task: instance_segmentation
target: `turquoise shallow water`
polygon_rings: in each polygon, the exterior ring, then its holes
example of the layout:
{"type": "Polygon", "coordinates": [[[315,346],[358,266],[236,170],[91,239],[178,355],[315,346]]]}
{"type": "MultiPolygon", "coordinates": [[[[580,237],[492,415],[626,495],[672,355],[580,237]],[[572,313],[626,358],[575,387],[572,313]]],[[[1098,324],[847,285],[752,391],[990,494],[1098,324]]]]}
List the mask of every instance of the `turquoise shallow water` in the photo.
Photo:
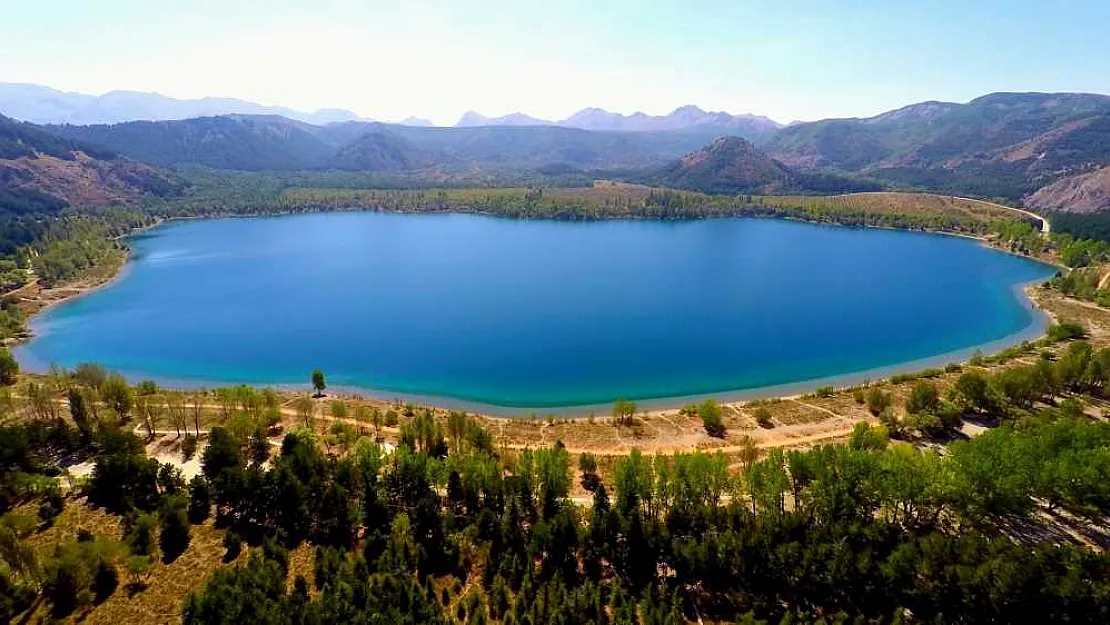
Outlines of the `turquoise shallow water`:
{"type": "Polygon", "coordinates": [[[1042,320],[1013,287],[1052,276],[1053,267],[984,248],[972,240],[905,232],[827,227],[776,220],[728,219],[683,222],[619,221],[592,222],[516,221],[478,216],[337,213],[268,218],[177,222],[133,238],[134,258],[122,277],[109,287],[53,308],[33,323],[40,336],[16,351],[23,365],[35,368],[95,361],[134,377],[207,384],[230,383],[306,384],[313,367],[324,368],[332,385],[532,409],[609,403],[616,397],[667,398],[769,387],[875,369],[967,349],[1037,329],[1042,320]]]}

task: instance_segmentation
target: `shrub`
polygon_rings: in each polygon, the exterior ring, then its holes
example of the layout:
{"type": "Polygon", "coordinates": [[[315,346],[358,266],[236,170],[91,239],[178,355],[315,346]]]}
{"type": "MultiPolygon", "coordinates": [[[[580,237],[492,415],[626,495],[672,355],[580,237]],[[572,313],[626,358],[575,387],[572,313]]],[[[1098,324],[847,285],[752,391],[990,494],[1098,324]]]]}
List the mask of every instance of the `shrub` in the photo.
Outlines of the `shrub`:
{"type": "Polygon", "coordinates": [[[94,389],[98,389],[109,377],[108,371],[98,364],[85,362],[78,364],[75,368],[72,374],[73,379],[84,386],[94,389]]]}
{"type": "Polygon", "coordinates": [[[15,384],[18,378],[19,370],[18,363],[6,348],[0,348],[0,384],[9,386],[15,384]]]}
{"type": "Polygon", "coordinates": [[[952,399],[962,410],[981,412],[989,411],[994,404],[989,391],[989,380],[984,373],[977,371],[969,371],[961,374],[950,393],[952,399]]]}
{"type": "Polygon", "coordinates": [[[60,493],[55,489],[48,493],[40,505],[38,511],[38,517],[41,523],[46,526],[52,525],[55,518],[63,511],[65,503],[64,499],[60,493]]]}
{"type": "Polygon", "coordinates": [[[769,430],[774,427],[770,410],[764,406],[760,406],[754,411],[753,416],[759,426],[769,430]]]}
{"type": "Polygon", "coordinates": [[[102,602],[112,595],[118,587],[119,583],[119,574],[115,564],[104,558],[99,558],[94,567],[92,589],[97,603],[102,602]]]}
{"type": "Polygon", "coordinates": [[[614,404],[612,414],[615,424],[620,425],[631,425],[637,409],[636,405],[633,401],[625,399],[618,399],[614,404]]]}
{"type": "Polygon", "coordinates": [[[189,521],[194,524],[199,524],[204,522],[209,516],[211,509],[211,500],[210,493],[207,481],[202,476],[197,475],[190,481],[189,488],[190,501],[187,513],[189,521]]]}
{"type": "Polygon", "coordinates": [[[183,439],[181,445],[181,450],[185,463],[192,459],[196,452],[198,447],[198,439],[192,434],[186,434],[183,439]]]}
{"type": "Polygon", "coordinates": [[[1072,322],[1062,322],[1057,324],[1050,326],[1047,332],[1048,338],[1053,341],[1060,341],[1083,338],[1086,334],[1086,330],[1082,325],[1072,322]]]}
{"type": "Polygon", "coordinates": [[[723,413],[721,408],[715,400],[709,399],[698,405],[697,412],[702,421],[703,426],[705,430],[711,437],[724,438],[726,431],[723,421],[723,413]]]}
{"type": "Polygon", "coordinates": [[[149,575],[151,567],[151,557],[147,555],[133,555],[126,560],[126,564],[128,571],[132,577],[131,585],[137,587],[141,587],[145,585],[145,581],[149,575]]]}
{"type": "Polygon", "coordinates": [[[225,563],[235,560],[241,552],[242,548],[242,540],[240,536],[233,531],[228,531],[225,535],[222,544],[226,551],[224,558],[225,563]]]}
{"type": "Polygon", "coordinates": [[[177,559],[186,549],[190,542],[190,526],[186,514],[184,501],[179,497],[164,497],[159,517],[160,521],[159,542],[164,562],[169,563],[177,559]]]}
{"type": "Polygon", "coordinates": [[[906,402],[906,411],[912,414],[931,412],[936,409],[939,403],[939,394],[936,386],[933,382],[925,380],[920,380],[915,385],[911,392],[909,397],[906,402]]]}
{"type": "Polygon", "coordinates": [[[832,397],[835,393],[835,388],[830,385],[827,385],[816,388],[815,395],[820,398],[825,398],[832,397]]]}
{"type": "Polygon", "coordinates": [[[145,513],[139,513],[133,517],[124,519],[124,523],[128,526],[124,534],[124,541],[132,554],[140,556],[153,556],[157,549],[155,534],[155,529],[158,523],[157,517],[153,514],[145,513]]]}
{"type": "Polygon", "coordinates": [[[872,415],[878,415],[891,405],[892,401],[892,397],[890,393],[885,393],[877,388],[873,388],[868,393],[866,397],[868,408],[872,415]]]}

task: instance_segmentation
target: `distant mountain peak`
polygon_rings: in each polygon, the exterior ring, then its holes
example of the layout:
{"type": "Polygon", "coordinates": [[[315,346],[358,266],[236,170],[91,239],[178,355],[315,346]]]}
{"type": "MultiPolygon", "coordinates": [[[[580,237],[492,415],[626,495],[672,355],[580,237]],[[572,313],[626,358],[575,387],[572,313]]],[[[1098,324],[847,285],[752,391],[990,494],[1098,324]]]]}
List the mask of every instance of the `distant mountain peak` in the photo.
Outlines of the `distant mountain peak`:
{"type": "Polygon", "coordinates": [[[399,124],[404,126],[421,127],[432,127],[436,125],[430,120],[418,117],[410,116],[400,121],[399,124]]]}
{"type": "Polygon", "coordinates": [[[651,116],[639,111],[627,116],[595,107],[584,108],[563,120],[556,125],[599,131],[646,132],[695,130],[706,133],[743,135],[754,140],[764,141],[781,126],[768,118],[748,114],[742,115],[733,115],[723,112],[707,112],[698,106],[690,104],[679,107],[667,115],[651,116]]]}
{"type": "Polygon", "coordinates": [[[468,110],[461,115],[460,119],[456,122],[455,126],[458,127],[479,126],[486,125],[490,119],[472,110],[468,110]]]}
{"type": "Polygon", "coordinates": [[[503,116],[490,118],[474,111],[468,111],[463,114],[455,125],[457,127],[492,126],[534,126],[551,125],[550,121],[535,118],[519,112],[510,113],[503,116]]]}
{"type": "Polygon", "coordinates": [[[314,124],[321,124],[358,119],[356,114],[347,110],[330,108],[312,112],[299,111],[285,107],[264,105],[240,99],[210,96],[196,99],[177,99],[157,93],[128,90],[113,90],[99,96],[59,91],[45,86],[22,83],[0,83],[0,111],[14,118],[41,124],[107,124],[134,121],[156,121],[177,120],[231,114],[272,114],[314,124]]]}
{"type": "Polygon", "coordinates": [[[695,105],[687,104],[674,109],[670,115],[674,116],[675,115],[704,114],[707,112],[695,105]]]}

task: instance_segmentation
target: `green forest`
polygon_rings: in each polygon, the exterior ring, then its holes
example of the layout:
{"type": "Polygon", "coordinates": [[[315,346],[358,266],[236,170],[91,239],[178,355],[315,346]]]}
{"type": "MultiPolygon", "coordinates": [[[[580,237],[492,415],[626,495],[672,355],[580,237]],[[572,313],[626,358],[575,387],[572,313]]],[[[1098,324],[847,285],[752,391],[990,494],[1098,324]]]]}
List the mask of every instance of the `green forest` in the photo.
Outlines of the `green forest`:
{"type": "MultiPolygon", "coordinates": [[[[923,377],[904,404],[906,419],[891,419],[891,401],[875,388],[862,401],[873,403],[883,425],[858,424],[846,444],[744,454],[737,463],[713,453],[619,456],[604,479],[593,456],[572,457],[561,443],[517,452],[496,448],[489,433],[463,412],[439,419],[427,410],[405,407],[396,447],[340,427],[325,435],[304,428],[286,433],[277,448],[266,441],[277,396],[242,386],[213,393],[228,419],[207,433],[207,445],[198,452],[195,437],[183,453],[200,453],[201,474],[187,482],[175,467],[148,457],[132,427],[149,419],[155,385],[130,386],[119,376],[89,364],[0,392],[0,589],[0,620],[11,618],[41,600],[56,618],[79,614],[116,593],[140,591],[155,557],[170,563],[187,550],[195,524],[213,522],[224,531],[225,560],[240,563],[217,570],[182,606],[184,623],[680,623],[702,621],[754,623],[1104,623],[1110,615],[1110,555],[1051,537],[1045,520],[1067,518],[1092,529],[1110,510],[1110,424],[1084,415],[1081,397],[1105,395],[1110,387],[1110,353],[1074,339],[1083,329],[1066,325],[1052,338],[1071,341],[1060,356],[987,374],[969,367],[943,395],[923,377]],[[104,509],[119,518],[123,540],[80,532],[41,557],[24,542],[71,505],[104,509]],[[60,461],[87,457],[96,465],[65,494],[59,487],[60,461]],[[311,575],[289,577],[290,550],[307,543],[314,551],[311,575]],[[993,424],[974,439],[951,440],[950,419],[993,424]],[[905,430],[911,426],[949,443],[942,448],[912,443],[905,430]],[[574,479],[591,495],[587,500],[570,499],[574,479]]],[[[190,407],[167,400],[181,431],[190,438],[190,407]]],[[[3,381],[14,383],[14,364],[0,358],[3,381]]]]}

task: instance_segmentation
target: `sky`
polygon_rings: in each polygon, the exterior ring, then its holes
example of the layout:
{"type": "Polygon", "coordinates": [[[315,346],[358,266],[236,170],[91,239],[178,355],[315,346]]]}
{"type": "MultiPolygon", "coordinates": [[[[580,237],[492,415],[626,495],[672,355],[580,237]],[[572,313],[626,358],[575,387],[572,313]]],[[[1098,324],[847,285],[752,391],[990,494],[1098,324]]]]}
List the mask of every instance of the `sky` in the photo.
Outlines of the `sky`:
{"type": "Polygon", "coordinates": [[[345,108],[371,119],[394,120],[416,115],[449,126],[467,109],[491,116],[517,111],[557,120],[589,105],[623,113],[663,114],[688,103],[710,110],[766,115],[780,122],[871,115],[926,99],[963,102],[993,91],[1072,91],[1110,93],[1110,0],[765,0],[687,1],[649,0],[494,1],[182,0],[0,0],[0,81],[43,84],[60,90],[96,94],[118,89],[151,91],[178,98],[226,96],[300,109],[345,108]]]}

